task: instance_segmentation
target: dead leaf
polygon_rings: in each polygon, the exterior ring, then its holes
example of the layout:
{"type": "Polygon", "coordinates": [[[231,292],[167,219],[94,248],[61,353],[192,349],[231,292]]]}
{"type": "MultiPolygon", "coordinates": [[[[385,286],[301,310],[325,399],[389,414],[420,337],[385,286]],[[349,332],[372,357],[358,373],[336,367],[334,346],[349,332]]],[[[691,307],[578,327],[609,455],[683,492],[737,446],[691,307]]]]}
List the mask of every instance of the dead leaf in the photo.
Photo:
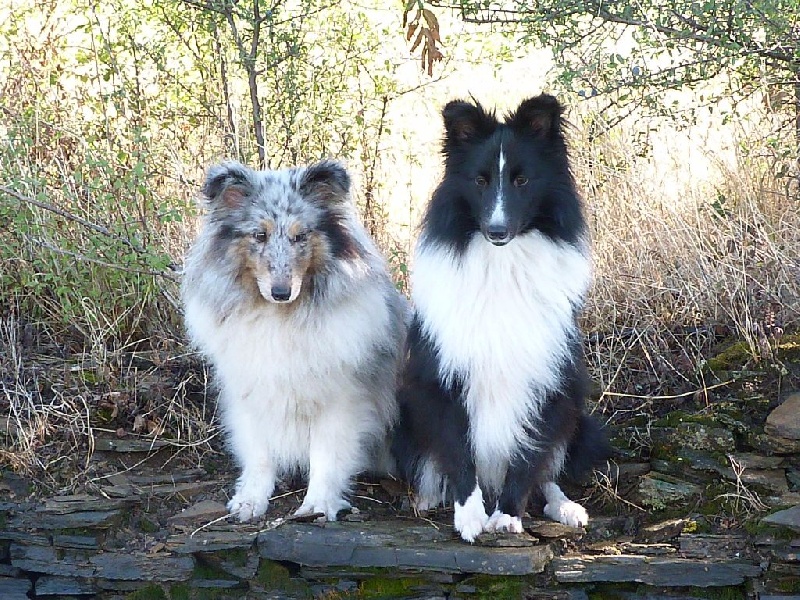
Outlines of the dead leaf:
{"type": "Polygon", "coordinates": [[[438,32],[439,28],[439,24],[437,18],[431,10],[427,9],[423,9],[422,14],[424,18],[430,29],[434,30],[438,32]]]}
{"type": "Polygon", "coordinates": [[[440,26],[437,17],[431,10],[422,7],[422,2],[410,1],[406,5],[406,9],[403,16],[403,24],[407,41],[414,40],[410,48],[412,55],[422,45],[420,52],[420,63],[421,69],[425,70],[429,76],[433,76],[433,64],[443,60],[444,56],[436,44],[441,43],[440,26]],[[413,19],[409,22],[408,15],[415,3],[419,6],[413,19]]]}
{"type": "Polygon", "coordinates": [[[424,34],[426,28],[422,27],[420,31],[411,47],[410,52],[413,53],[423,40],[424,34]]]}
{"type": "Polygon", "coordinates": [[[138,433],[145,431],[147,427],[147,419],[142,415],[137,415],[134,420],[133,427],[133,432],[138,433]]]}
{"type": "Polygon", "coordinates": [[[158,542],[152,546],[149,550],[149,554],[155,554],[165,549],[166,548],[166,544],[162,542],[158,542]]]}
{"type": "Polygon", "coordinates": [[[414,23],[409,24],[406,36],[406,41],[410,41],[416,31],[417,28],[419,24],[418,22],[414,22],[414,23]]]}
{"type": "Polygon", "coordinates": [[[156,435],[156,436],[160,435],[164,433],[164,428],[157,422],[153,420],[147,420],[147,426],[146,424],[148,434],[156,435]]]}

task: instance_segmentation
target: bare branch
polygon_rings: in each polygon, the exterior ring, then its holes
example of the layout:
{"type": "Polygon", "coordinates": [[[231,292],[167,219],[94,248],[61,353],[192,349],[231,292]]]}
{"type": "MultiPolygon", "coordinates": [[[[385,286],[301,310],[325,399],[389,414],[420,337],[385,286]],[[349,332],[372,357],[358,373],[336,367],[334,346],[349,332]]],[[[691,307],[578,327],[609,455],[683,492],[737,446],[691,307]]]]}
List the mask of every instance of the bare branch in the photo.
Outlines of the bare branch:
{"type": "Polygon", "coordinates": [[[59,254],[73,258],[80,261],[99,265],[103,267],[131,273],[162,277],[174,282],[180,280],[177,276],[167,271],[158,271],[150,269],[136,269],[86,256],[82,254],[60,248],[42,240],[37,239],[25,236],[30,242],[34,244],[59,254]]]}
{"type": "Polygon", "coordinates": [[[136,245],[130,240],[112,232],[108,228],[89,221],[60,208],[44,202],[39,201],[19,193],[12,189],[6,186],[0,186],[0,191],[18,200],[47,211],[58,215],[66,219],[77,223],[86,228],[111,238],[126,245],[139,254],[144,253],[144,249],[136,245]]]}

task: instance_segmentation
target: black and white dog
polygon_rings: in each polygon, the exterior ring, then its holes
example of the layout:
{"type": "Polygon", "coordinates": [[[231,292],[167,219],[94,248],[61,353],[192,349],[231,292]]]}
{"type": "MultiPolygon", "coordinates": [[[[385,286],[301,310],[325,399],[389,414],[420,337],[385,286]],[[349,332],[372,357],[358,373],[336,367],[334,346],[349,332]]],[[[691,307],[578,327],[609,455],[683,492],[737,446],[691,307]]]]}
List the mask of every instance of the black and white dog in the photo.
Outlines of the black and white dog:
{"type": "Polygon", "coordinates": [[[416,312],[408,337],[408,360],[398,395],[400,419],[392,446],[401,470],[415,489],[419,510],[439,505],[449,493],[455,503],[455,529],[469,542],[483,531],[522,532],[521,519],[532,496],[543,495],[546,516],[571,526],[584,526],[589,519],[584,508],[566,497],[555,482],[563,470],[576,477],[607,457],[607,444],[600,426],[583,411],[588,384],[577,318],[590,285],[592,273],[585,221],[570,169],[559,104],[553,96],[543,95],[528,99],[502,121],[476,103],[452,101],[443,109],[445,173],[425,212],[414,261],[411,290],[416,312]]]}

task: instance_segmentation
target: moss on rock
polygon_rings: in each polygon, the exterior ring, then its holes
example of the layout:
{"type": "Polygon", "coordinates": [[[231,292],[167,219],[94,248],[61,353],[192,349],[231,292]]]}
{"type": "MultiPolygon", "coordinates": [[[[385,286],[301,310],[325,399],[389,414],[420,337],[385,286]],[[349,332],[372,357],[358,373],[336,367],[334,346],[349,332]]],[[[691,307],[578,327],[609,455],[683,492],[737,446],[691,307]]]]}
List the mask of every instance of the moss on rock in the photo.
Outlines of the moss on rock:
{"type": "Polygon", "coordinates": [[[307,582],[293,577],[288,568],[277,562],[261,558],[254,582],[268,591],[278,591],[287,593],[288,595],[300,597],[311,597],[312,595],[310,587],[307,582]]]}
{"type": "Polygon", "coordinates": [[[161,587],[154,584],[134,591],[130,593],[126,596],[126,600],[168,600],[167,595],[161,587]]]}

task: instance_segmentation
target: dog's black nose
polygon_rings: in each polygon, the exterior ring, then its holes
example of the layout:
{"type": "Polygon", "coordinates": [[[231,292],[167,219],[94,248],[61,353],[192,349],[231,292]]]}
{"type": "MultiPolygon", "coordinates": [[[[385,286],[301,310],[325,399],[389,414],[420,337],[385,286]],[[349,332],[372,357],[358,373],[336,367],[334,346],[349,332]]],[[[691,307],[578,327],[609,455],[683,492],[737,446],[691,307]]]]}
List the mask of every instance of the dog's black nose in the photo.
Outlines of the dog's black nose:
{"type": "Polygon", "coordinates": [[[272,297],[275,301],[284,302],[289,300],[291,296],[291,289],[289,286],[281,285],[273,285],[271,289],[271,293],[272,297]]]}
{"type": "Polygon", "coordinates": [[[504,245],[511,239],[510,232],[507,226],[500,224],[489,224],[486,230],[486,236],[490,242],[496,245],[504,245]]]}

